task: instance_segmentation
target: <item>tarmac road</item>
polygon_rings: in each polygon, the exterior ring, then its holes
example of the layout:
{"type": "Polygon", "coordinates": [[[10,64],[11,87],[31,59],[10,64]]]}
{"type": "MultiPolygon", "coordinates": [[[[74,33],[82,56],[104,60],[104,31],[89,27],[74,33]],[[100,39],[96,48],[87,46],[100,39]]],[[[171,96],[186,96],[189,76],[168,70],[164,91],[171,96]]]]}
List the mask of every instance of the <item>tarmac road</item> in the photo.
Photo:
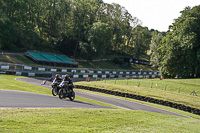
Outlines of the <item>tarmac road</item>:
{"type": "MultiPolygon", "coordinates": [[[[31,93],[23,92],[12,91],[0,90],[0,107],[21,108],[25,107],[28,108],[32,108],[36,107],[41,108],[109,108],[104,106],[96,105],[90,103],[86,103],[79,101],[74,100],[72,103],[69,99],[64,100],[60,100],[58,97],[43,95],[31,93]],[[4,101],[4,105],[3,103],[2,101],[4,101]],[[25,104],[24,102],[26,102],[26,106],[25,104]]],[[[126,100],[104,96],[99,95],[75,90],[76,96],[78,96],[93,100],[98,101],[116,106],[122,108],[130,110],[139,110],[153,112],[161,113],[171,115],[179,116],[184,117],[188,117],[169,111],[150,106],[142,104],[135,102],[133,102],[126,100]]],[[[51,88],[48,84],[50,84],[50,82],[45,83],[47,84],[47,85],[41,85],[42,81],[41,79],[25,78],[17,78],[16,80],[40,86],[51,89],[51,88]]]]}
{"type": "Polygon", "coordinates": [[[57,97],[50,96],[46,95],[32,93],[17,91],[5,90],[1,90],[0,88],[0,108],[109,108],[109,107],[98,105],[95,104],[78,101],[77,100],[71,101],[68,99],[61,100],[57,97]]]}

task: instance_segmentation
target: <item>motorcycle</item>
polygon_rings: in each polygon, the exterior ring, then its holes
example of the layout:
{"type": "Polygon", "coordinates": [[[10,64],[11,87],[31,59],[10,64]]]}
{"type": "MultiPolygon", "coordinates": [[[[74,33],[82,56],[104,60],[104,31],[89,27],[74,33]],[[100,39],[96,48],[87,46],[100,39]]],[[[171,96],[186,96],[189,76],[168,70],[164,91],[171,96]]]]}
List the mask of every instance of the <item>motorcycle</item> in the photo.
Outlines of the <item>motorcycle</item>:
{"type": "Polygon", "coordinates": [[[55,96],[59,94],[60,86],[59,88],[59,83],[57,81],[53,81],[52,85],[51,83],[52,89],[52,95],[55,96]]]}
{"type": "Polygon", "coordinates": [[[62,99],[63,99],[67,97],[72,101],[75,99],[75,91],[74,93],[73,88],[76,86],[71,85],[73,86],[69,86],[66,82],[65,84],[65,81],[62,81],[60,85],[59,85],[61,89],[59,91],[59,98],[62,99]]]}

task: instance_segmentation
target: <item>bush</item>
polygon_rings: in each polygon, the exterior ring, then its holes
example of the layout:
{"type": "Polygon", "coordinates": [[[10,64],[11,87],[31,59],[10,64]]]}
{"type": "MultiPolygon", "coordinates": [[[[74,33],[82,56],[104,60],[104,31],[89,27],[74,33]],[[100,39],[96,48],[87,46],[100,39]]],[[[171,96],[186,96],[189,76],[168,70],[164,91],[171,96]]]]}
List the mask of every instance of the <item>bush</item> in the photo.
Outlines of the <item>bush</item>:
{"type": "Polygon", "coordinates": [[[123,60],[119,58],[115,57],[112,61],[113,63],[121,65],[123,64],[123,60]]]}

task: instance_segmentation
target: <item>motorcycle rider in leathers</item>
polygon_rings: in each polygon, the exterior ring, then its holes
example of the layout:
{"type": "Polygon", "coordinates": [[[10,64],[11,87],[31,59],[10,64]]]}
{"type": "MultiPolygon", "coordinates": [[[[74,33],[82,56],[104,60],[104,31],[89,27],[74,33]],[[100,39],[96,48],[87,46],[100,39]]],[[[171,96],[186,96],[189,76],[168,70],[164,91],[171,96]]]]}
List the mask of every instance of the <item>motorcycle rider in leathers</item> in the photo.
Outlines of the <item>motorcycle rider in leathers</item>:
{"type": "Polygon", "coordinates": [[[68,85],[69,89],[73,89],[73,83],[68,74],[66,74],[63,80],[67,85],[68,85]]]}
{"type": "Polygon", "coordinates": [[[55,79],[54,78],[53,83],[56,82],[58,82],[59,85],[62,81],[61,77],[59,76],[61,75],[56,74],[55,79]]]}

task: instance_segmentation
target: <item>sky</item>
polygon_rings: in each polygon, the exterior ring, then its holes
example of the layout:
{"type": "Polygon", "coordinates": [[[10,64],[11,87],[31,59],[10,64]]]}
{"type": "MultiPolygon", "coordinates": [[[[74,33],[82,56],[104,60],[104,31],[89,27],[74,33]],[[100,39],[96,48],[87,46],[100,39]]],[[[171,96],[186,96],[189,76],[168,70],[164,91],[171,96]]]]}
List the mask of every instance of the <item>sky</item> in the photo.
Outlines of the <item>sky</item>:
{"type": "Polygon", "coordinates": [[[124,7],[125,7],[132,16],[137,18],[142,21],[142,26],[146,26],[150,29],[154,29],[162,32],[163,31],[167,31],[170,24],[171,26],[174,21],[174,19],[177,19],[180,15],[181,17],[180,11],[184,10],[184,8],[188,6],[193,7],[199,5],[200,5],[200,0],[102,0],[106,3],[110,3],[108,4],[115,3],[119,4],[124,7]]]}

